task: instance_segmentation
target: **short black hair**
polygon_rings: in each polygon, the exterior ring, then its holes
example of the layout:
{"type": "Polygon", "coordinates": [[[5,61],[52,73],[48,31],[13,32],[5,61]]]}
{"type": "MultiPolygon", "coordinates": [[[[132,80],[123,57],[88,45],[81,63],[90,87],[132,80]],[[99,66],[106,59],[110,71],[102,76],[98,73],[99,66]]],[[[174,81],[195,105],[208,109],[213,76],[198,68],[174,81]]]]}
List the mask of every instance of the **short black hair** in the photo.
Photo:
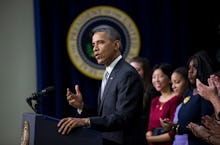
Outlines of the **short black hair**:
{"type": "Polygon", "coordinates": [[[107,25],[99,25],[95,27],[94,27],[91,32],[90,35],[92,39],[92,36],[97,32],[104,32],[109,36],[111,36],[109,37],[113,40],[120,40],[121,42],[121,37],[119,33],[116,29],[111,26],[107,25]]]}

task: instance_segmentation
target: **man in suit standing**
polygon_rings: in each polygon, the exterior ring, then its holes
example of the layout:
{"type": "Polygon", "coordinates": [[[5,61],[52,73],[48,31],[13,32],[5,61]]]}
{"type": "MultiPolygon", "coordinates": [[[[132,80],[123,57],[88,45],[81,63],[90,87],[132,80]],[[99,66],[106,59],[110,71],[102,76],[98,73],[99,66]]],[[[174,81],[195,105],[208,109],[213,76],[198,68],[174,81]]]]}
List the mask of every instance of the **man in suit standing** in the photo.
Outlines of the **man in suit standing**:
{"type": "MultiPolygon", "coordinates": [[[[95,115],[88,117],[76,118],[70,117],[61,119],[58,125],[59,129],[57,130],[62,134],[69,134],[71,130],[77,127],[88,127],[102,132],[103,140],[103,144],[108,145],[135,145],[137,138],[135,137],[137,121],[142,112],[143,104],[143,93],[144,89],[143,82],[136,70],[123,59],[120,51],[121,45],[121,41],[119,33],[111,26],[104,25],[100,25],[93,29],[92,34],[92,43],[93,47],[94,55],[98,63],[105,65],[106,69],[102,80],[107,79],[106,86],[102,81],[102,86],[99,92],[98,97],[98,107],[95,115]]],[[[75,85],[76,94],[72,93],[68,87],[67,92],[67,99],[69,102],[69,104],[78,109],[78,114],[84,114],[88,108],[86,104],[83,103],[83,98],[78,85],[75,85]]]]}

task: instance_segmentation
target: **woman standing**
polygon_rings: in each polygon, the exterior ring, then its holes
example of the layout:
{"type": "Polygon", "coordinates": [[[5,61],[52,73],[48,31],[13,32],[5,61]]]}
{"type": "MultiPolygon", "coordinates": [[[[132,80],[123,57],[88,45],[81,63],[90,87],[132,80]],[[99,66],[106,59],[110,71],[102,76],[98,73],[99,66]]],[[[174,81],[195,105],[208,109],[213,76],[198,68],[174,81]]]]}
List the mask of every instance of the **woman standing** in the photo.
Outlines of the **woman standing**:
{"type": "Polygon", "coordinates": [[[161,130],[162,127],[160,123],[160,119],[168,118],[173,121],[175,111],[177,106],[181,101],[181,97],[174,95],[176,94],[172,91],[171,84],[171,79],[170,79],[172,71],[172,68],[170,64],[163,63],[163,64],[156,65],[153,69],[152,79],[152,83],[154,87],[157,91],[161,93],[161,95],[154,98],[151,103],[150,115],[147,133],[146,134],[146,138],[149,144],[152,145],[172,145],[172,141],[170,136],[169,138],[169,134],[165,133],[161,134],[158,134],[157,130],[161,130]]]}
{"type": "Polygon", "coordinates": [[[193,122],[201,125],[202,124],[201,120],[202,116],[209,115],[213,114],[214,110],[212,104],[208,101],[201,97],[198,93],[196,86],[196,79],[198,79],[205,84],[207,84],[208,77],[213,73],[212,61],[211,60],[208,55],[205,51],[202,51],[198,52],[194,55],[190,57],[187,64],[188,72],[188,76],[190,83],[190,87],[187,91],[184,97],[183,103],[179,111],[178,116],[178,121],[172,128],[173,133],[178,134],[188,134],[188,144],[191,145],[206,145],[207,143],[194,135],[187,127],[187,125],[191,122],[193,122]]]}

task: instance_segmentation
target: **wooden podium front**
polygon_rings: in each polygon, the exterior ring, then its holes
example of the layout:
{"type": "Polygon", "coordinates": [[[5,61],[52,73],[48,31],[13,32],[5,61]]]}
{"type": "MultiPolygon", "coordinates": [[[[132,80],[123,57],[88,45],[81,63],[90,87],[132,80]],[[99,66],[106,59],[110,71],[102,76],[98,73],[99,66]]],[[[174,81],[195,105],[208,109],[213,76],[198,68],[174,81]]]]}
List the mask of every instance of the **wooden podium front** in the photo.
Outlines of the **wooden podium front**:
{"type": "Polygon", "coordinates": [[[28,144],[31,145],[102,145],[102,138],[101,133],[91,129],[87,128],[80,128],[73,131],[68,135],[61,135],[58,131],[57,122],[58,124],[58,119],[47,116],[34,113],[24,113],[22,116],[22,134],[24,134],[24,123],[28,123],[29,126],[25,133],[28,131],[28,135],[25,136],[28,137],[28,144]]]}

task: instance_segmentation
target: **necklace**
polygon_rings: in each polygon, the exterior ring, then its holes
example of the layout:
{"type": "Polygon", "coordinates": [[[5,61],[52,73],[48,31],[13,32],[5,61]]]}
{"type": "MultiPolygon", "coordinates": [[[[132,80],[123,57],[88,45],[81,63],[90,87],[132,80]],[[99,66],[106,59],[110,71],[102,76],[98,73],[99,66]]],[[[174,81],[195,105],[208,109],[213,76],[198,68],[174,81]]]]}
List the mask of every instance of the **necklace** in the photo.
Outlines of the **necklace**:
{"type": "Polygon", "coordinates": [[[162,110],[163,109],[164,103],[160,103],[159,111],[160,110],[162,110]]]}
{"type": "Polygon", "coordinates": [[[155,107],[158,108],[160,109],[158,110],[162,110],[165,103],[159,102],[159,104],[155,107]]]}

